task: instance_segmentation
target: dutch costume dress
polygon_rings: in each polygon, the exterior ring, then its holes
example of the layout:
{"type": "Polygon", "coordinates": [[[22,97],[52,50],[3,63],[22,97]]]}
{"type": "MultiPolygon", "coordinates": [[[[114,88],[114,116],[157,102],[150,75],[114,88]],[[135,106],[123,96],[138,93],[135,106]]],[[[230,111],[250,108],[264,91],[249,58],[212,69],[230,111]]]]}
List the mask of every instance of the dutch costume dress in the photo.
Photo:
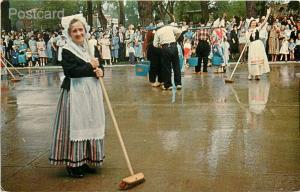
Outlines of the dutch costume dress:
{"type": "Polygon", "coordinates": [[[212,47],[212,51],[213,55],[212,62],[213,65],[218,66],[218,69],[214,72],[225,72],[224,53],[224,49],[222,45],[224,41],[225,31],[221,28],[216,28],[218,29],[214,29],[211,36],[212,47]]]}
{"type": "Polygon", "coordinates": [[[267,56],[265,50],[264,46],[261,40],[259,40],[259,28],[256,28],[252,30],[247,32],[246,37],[248,37],[249,44],[248,59],[248,64],[249,78],[250,80],[250,75],[253,76],[259,76],[265,73],[271,72],[270,71],[270,69],[267,56]]]}
{"type": "MultiPolygon", "coordinates": [[[[105,116],[102,92],[101,86],[92,66],[89,62],[92,57],[88,45],[86,38],[83,47],[77,45],[69,39],[67,39],[67,43],[62,49],[62,56],[61,63],[65,77],[61,87],[53,129],[52,141],[49,160],[51,164],[56,165],[61,164],[70,167],[79,167],[85,164],[91,164],[98,167],[103,162],[104,156],[104,146],[105,116]]],[[[99,67],[103,70],[103,66],[99,67]]]]}
{"type": "Polygon", "coordinates": [[[45,58],[43,57],[48,57],[46,51],[46,46],[44,40],[40,41],[38,41],[37,44],[37,48],[39,57],[45,58]]]}
{"type": "Polygon", "coordinates": [[[25,55],[27,47],[28,46],[24,43],[21,43],[19,47],[19,48],[18,63],[21,64],[23,64],[23,67],[26,62],[26,58],[25,55]]]}

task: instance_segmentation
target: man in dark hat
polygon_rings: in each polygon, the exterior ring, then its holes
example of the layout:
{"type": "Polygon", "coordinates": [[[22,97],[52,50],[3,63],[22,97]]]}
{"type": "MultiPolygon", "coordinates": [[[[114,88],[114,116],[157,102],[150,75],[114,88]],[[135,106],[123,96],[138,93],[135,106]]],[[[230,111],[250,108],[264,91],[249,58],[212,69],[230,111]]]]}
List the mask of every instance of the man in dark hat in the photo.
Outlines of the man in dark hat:
{"type": "Polygon", "coordinates": [[[155,34],[153,44],[156,47],[161,47],[161,60],[163,84],[162,87],[163,90],[171,90],[172,88],[171,76],[172,70],[171,72],[172,68],[174,72],[174,82],[177,89],[181,89],[182,88],[181,81],[181,74],[180,69],[178,52],[176,40],[180,35],[181,34],[181,30],[175,27],[171,26],[164,26],[164,24],[162,20],[158,17],[156,17],[155,20],[158,29],[155,34]]]}

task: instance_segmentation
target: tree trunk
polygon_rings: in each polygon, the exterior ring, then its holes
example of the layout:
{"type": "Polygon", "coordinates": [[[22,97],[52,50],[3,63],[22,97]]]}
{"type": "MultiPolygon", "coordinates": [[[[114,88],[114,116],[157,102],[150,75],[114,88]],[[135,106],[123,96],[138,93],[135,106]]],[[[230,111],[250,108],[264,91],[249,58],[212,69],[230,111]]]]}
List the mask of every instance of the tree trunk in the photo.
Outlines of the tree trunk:
{"type": "Polygon", "coordinates": [[[166,11],[169,16],[171,21],[174,22],[175,22],[174,7],[175,1],[169,1],[167,6],[166,11]]]}
{"type": "Polygon", "coordinates": [[[93,26],[93,10],[92,6],[93,8],[92,1],[91,0],[87,0],[87,20],[88,26],[89,24],[92,28],[93,26]]]}
{"type": "Polygon", "coordinates": [[[146,26],[150,24],[153,20],[152,11],[152,2],[150,1],[138,1],[138,9],[139,13],[140,21],[141,26],[146,26]]]}
{"type": "Polygon", "coordinates": [[[125,24],[125,13],[124,4],[124,0],[120,0],[119,3],[119,10],[120,8],[119,17],[119,24],[124,26],[125,24]]]}
{"type": "Polygon", "coordinates": [[[102,28],[105,29],[107,28],[107,20],[104,15],[103,13],[102,6],[102,1],[99,1],[97,7],[98,18],[100,22],[102,28]]]}
{"type": "Polygon", "coordinates": [[[166,22],[166,21],[165,14],[166,16],[165,8],[162,6],[164,6],[162,2],[163,1],[154,1],[153,4],[152,8],[155,12],[156,15],[159,16],[162,21],[166,22]]]}
{"type": "Polygon", "coordinates": [[[202,18],[204,19],[205,23],[208,22],[209,18],[209,13],[208,9],[209,1],[201,1],[200,4],[201,8],[202,18]]]}
{"type": "Polygon", "coordinates": [[[248,18],[252,17],[256,17],[257,16],[256,7],[256,3],[258,2],[254,1],[246,1],[246,14],[248,18]]]}
{"type": "Polygon", "coordinates": [[[8,18],[9,14],[9,6],[10,8],[9,1],[7,0],[5,0],[1,2],[1,28],[5,30],[6,31],[11,31],[11,20],[8,18]]]}

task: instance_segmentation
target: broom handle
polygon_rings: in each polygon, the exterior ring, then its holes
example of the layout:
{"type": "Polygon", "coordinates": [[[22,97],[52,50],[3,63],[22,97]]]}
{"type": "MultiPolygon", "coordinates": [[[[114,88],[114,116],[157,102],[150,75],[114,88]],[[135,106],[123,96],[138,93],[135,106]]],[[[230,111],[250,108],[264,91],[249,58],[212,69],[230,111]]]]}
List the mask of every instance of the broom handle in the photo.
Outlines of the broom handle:
{"type": "Polygon", "coordinates": [[[110,114],[112,118],[114,125],[115,128],[121,145],[126,161],[128,168],[132,176],[133,175],[134,175],[133,169],[128,156],[127,151],[125,147],[124,142],[121,135],[118,124],[115,117],[110,101],[104,84],[103,79],[104,78],[100,77],[100,82],[104,95],[105,99],[109,109],[110,114]]]}
{"type": "Polygon", "coordinates": [[[13,78],[16,79],[15,77],[10,70],[9,70],[7,66],[1,58],[1,60],[2,62],[5,67],[13,78]]]}
{"type": "Polygon", "coordinates": [[[233,76],[233,74],[234,74],[236,69],[243,54],[248,44],[248,42],[247,42],[244,47],[237,62],[233,71],[231,74],[230,78],[228,79],[231,80],[233,76]]]}
{"type": "Polygon", "coordinates": [[[12,68],[13,66],[14,71],[15,70],[20,74],[21,74],[17,69],[17,68],[12,65],[7,59],[3,58],[12,68]]]}

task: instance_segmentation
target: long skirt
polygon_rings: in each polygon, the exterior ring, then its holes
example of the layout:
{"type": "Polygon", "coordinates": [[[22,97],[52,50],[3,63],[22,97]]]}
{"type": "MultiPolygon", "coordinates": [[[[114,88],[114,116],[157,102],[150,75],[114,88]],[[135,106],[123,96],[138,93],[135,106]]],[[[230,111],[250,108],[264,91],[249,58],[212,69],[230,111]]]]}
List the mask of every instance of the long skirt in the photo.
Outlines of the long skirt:
{"type": "Polygon", "coordinates": [[[279,39],[277,38],[269,38],[269,54],[271,54],[275,55],[279,54],[279,39]]]}
{"type": "Polygon", "coordinates": [[[22,53],[18,55],[18,61],[19,65],[21,63],[26,63],[25,53],[22,53]]]}
{"type": "Polygon", "coordinates": [[[119,56],[119,51],[118,53],[119,49],[112,49],[112,52],[111,53],[113,58],[118,58],[119,56]]]}
{"type": "Polygon", "coordinates": [[[53,58],[51,46],[50,40],[49,42],[48,40],[47,47],[46,51],[48,58],[52,59],[53,58]]]}
{"type": "Polygon", "coordinates": [[[135,53],[135,57],[140,58],[142,57],[142,45],[140,42],[139,44],[134,46],[135,53]]]}
{"type": "Polygon", "coordinates": [[[108,45],[102,45],[102,59],[108,60],[111,59],[111,53],[110,49],[108,45]]]}
{"type": "Polygon", "coordinates": [[[262,42],[263,41],[258,40],[254,41],[249,44],[248,61],[248,66],[249,74],[254,75],[252,76],[260,75],[270,72],[270,69],[266,53],[262,42]]]}
{"type": "Polygon", "coordinates": [[[51,148],[49,160],[50,160],[50,164],[57,165],[65,165],[71,167],[78,167],[88,163],[96,166],[100,166],[105,158],[104,153],[104,140],[102,139],[93,140],[75,141],[70,141],[70,94],[66,89],[62,89],[60,94],[55,120],[51,148]]]}

